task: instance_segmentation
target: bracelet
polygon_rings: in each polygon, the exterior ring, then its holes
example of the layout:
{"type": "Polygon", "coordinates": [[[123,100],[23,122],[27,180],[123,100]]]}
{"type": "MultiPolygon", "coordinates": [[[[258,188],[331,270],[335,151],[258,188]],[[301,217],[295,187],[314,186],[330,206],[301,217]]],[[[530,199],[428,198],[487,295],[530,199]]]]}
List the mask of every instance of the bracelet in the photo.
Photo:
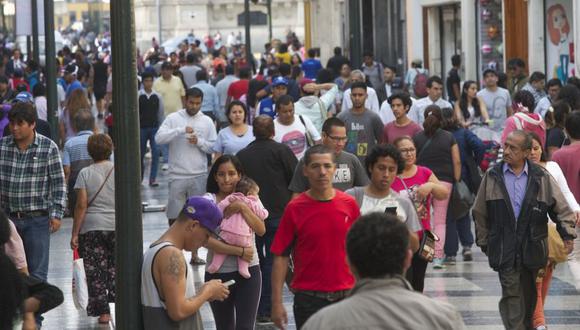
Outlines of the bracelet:
{"type": "Polygon", "coordinates": [[[244,247],[242,247],[242,255],[241,253],[240,257],[243,257],[245,249],[244,251],[244,247]]]}

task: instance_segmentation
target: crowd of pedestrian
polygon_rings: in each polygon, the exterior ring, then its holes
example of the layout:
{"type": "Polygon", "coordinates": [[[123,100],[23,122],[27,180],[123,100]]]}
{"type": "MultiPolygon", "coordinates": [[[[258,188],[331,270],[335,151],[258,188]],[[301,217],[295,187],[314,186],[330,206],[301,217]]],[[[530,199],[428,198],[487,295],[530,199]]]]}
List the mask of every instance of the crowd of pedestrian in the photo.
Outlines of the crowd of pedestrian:
{"type": "MultiPolygon", "coordinates": [[[[509,60],[506,85],[494,69],[483,70],[483,87],[470,80],[461,83],[461,58],[456,54],[451,60],[453,66],[445,80],[424,68],[420,60],[413,61],[405,76],[398,77],[396,67],[378,62],[371,52],[364,52],[364,63],[352,63],[337,49],[324,67],[315,48],[306,50],[292,34],[286,42],[268,42],[259,60],[247,58],[243,44],[210,45],[184,41],[175,53],[167,54],[157,44],[140,60],[138,97],[142,180],[148,167],[148,186],[156,189],[159,166],[169,177],[166,213],[169,228],[145,253],[142,275],[142,307],[146,329],[201,327],[200,306],[209,301],[217,329],[253,329],[257,323],[272,323],[283,329],[289,322],[282,298],[284,284],[293,292],[295,325],[303,330],[342,327],[364,328],[385,323],[391,328],[464,329],[462,318],[452,306],[435,302],[422,295],[429,262],[437,272],[458,262],[472,262],[474,242],[488,257],[490,267],[498,272],[503,294],[498,307],[506,329],[545,329],[544,304],[555,265],[564,261],[554,256],[558,247],[567,258],[576,286],[580,290],[580,168],[574,157],[580,150],[580,79],[548,80],[540,71],[527,76],[521,59],[509,60]],[[191,267],[207,263],[204,286],[194,289],[191,267]],[[192,251],[191,260],[186,261],[181,250],[192,251]],[[197,250],[207,248],[207,261],[197,250]],[[416,316],[410,306],[424,311],[416,316]]],[[[106,324],[111,318],[108,303],[115,299],[115,222],[113,146],[112,79],[108,52],[60,51],[59,62],[57,128],[45,122],[56,109],[47,109],[43,76],[34,60],[24,61],[16,48],[0,71],[0,98],[6,123],[0,145],[0,220],[10,224],[5,252],[15,270],[44,283],[47,279],[50,233],[58,230],[65,214],[74,217],[70,244],[84,260],[89,292],[87,314],[106,324]]],[[[41,325],[43,308],[31,311],[12,307],[25,322],[41,325]]],[[[58,301],[58,290],[46,284],[50,296],[49,302],[58,301]]],[[[34,294],[5,301],[20,304],[34,294]]],[[[6,273],[14,282],[27,283],[12,273],[6,273]]]]}

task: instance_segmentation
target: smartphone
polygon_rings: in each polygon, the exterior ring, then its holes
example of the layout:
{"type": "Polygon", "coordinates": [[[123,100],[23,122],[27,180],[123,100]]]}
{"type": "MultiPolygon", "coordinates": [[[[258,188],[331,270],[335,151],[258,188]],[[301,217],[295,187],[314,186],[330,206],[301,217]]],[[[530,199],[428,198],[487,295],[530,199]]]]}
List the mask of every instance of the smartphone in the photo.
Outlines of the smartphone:
{"type": "Polygon", "coordinates": [[[223,284],[227,287],[231,286],[231,285],[235,284],[235,280],[231,280],[226,282],[223,284]]]}

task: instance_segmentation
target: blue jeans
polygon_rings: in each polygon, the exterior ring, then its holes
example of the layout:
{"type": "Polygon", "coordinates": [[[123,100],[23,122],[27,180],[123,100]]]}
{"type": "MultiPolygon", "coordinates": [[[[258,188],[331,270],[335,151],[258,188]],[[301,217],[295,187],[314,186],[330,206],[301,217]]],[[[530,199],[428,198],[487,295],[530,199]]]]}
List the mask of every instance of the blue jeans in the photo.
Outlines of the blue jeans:
{"type": "Polygon", "coordinates": [[[168,157],[169,153],[169,144],[161,144],[161,152],[163,156],[163,163],[166,164],[168,163],[169,159],[168,157]]]}
{"type": "Polygon", "coordinates": [[[271,312],[271,297],[272,295],[271,280],[273,260],[273,256],[270,250],[278,225],[280,219],[268,219],[265,221],[266,225],[266,232],[262,237],[256,236],[256,246],[262,273],[262,285],[261,296],[258,311],[258,316],[270,316],[271,312]]]}
{"type": "Polygon", "coordinates": [[[444,247],[444,252],[446,256],[456,256],[458,251],[458,238],[463,247],[471,247],[474,242],[474,238],[473,234],[471,230],[471,222],[472,222],[470,214],[456,220],[454,220],[448,217],[446,224],[446,237],[444,247]]]}
{"type": "Polygon", "coordinates": [[[42,281],[46,281],[48,272],[50,240],[49,221],[47,216],[42,217],[26,218],[13,220],[18,232],[22,239],[26,255],[26,258],[30,275],[42,281]]]}
{"type": "MultiPolygon", "coordinates": [[[[140,137],[141,159],[141,173],[142,179],[144,174],[144,158],[146,151],[147,140],[149,141],[151,148],[151,167],[149,179],[150,182],[154,182],[156,180],[159,163],[159,150],[157,144],[155,140],[155,135],[158,129],[157,127],[153,127],[149,128],[140,128],[140,137]]],[[[165,152],[164,155],[165,158],[165,152]]]]}

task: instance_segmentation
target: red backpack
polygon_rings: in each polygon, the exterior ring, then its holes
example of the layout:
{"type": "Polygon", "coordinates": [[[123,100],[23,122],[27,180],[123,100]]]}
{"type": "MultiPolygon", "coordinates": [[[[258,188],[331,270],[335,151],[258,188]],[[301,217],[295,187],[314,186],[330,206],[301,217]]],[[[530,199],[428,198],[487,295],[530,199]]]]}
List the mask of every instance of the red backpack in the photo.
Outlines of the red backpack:
{"type": "Polygon", "coordinates": [[[416,97],[419,98],[423,98],[427,96],[428,95],[427,88],[427,81],[429,77],[428,76],[425,72],[421,72],[417,69],[415,69],[417,73],[413,81],[413,91],[416,97]]]}

